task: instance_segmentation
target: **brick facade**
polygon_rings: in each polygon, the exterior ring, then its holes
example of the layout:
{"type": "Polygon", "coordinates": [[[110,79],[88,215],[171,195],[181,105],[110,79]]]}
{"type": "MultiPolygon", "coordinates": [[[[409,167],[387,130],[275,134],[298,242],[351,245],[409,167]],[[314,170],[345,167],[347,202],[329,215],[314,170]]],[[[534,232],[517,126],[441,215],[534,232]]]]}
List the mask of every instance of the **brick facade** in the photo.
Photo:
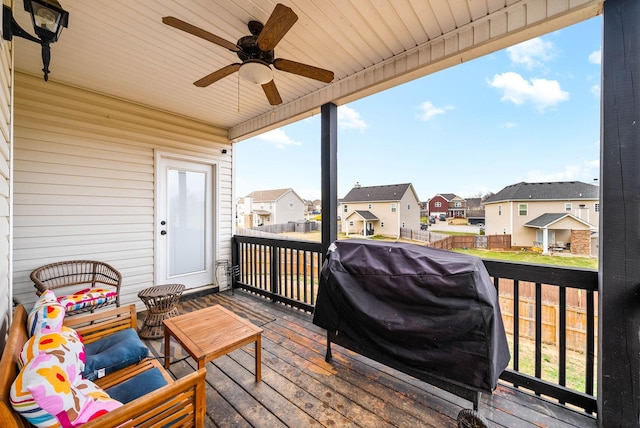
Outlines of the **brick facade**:
{"type": "Polygon", "coordinates": [[[591,255],[591,238],[590,240],[591,232],[588,230],[571,230],[571,253],[579,255],[591,255]]]}

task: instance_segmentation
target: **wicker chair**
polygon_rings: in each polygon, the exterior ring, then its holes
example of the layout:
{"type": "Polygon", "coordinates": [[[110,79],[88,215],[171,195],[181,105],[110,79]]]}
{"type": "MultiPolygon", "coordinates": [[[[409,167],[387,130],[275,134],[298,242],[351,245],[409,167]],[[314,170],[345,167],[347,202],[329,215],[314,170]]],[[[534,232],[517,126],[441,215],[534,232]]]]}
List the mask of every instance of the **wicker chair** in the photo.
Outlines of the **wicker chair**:
{"type": "Polygon", "coordinates": [[[67,315],[96,310],[105,306],[113,304],[119,307],[120,303],[119,299],[122,276],[120,272],[108,264],[100,261],[82,260],[74,260],[52,263],[35,269],[30,275],[39,296],[48,290],[52,290],[60,302],[65,308],[67,315]],[[65,294],[53,291],[64,287],[74,287],[65,294]]]}

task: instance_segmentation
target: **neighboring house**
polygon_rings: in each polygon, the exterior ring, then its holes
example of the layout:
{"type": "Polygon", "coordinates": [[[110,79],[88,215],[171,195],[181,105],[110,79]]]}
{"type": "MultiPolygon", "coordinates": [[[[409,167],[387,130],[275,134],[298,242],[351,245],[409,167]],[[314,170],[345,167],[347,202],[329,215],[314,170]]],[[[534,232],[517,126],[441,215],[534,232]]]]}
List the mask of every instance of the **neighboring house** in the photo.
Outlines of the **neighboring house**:
{"type": "Polygon", "coordinates": [[[340,215],[342,223],[342,230],[347,236],[356,234],[366,236],[375,234],[396,237],[400,237],[400,227],[419,229],[420,217],[419,199],[411,183],[364,187],[357,183],[340,202],[340,215]]]}
{"type": "Polygon", "coordinates": [[[306,206],[304,200],[291,188],[281,189],[255,191],[238,200],[237,209],[237,223],[239,227],[248,227],[246,228],[275,224],[285,224],[292,221],[301,221],[304,217],[306,206]]]}
{"type": "Polygon", "coordinates": [[[452,193],[442,193],[435,196],[429,200],[428,205],[429,215],[432,216],[437,217],[441,214],[445,214],[447,218],[459,217],[466,218],[467,205],[466,200],[452,193]]]}
{"type": "Polygon", "coordinates": [[[598,186],[576,181],[571,182],[519,183],[508,186],[485,200],[486,234],[511,234],[511,244],[515,247],[540,247],[545,253],[552,249],[566,249],[575,254],[591,255],[591,234],[597,230],[600,209],[598,186]]]}
{"type": "Polygon", "coordinates": [[[466,216],[469,224],[476,224],[485,223],[485,210],[483,205],[482,198],[466,198],[466,216]]]}

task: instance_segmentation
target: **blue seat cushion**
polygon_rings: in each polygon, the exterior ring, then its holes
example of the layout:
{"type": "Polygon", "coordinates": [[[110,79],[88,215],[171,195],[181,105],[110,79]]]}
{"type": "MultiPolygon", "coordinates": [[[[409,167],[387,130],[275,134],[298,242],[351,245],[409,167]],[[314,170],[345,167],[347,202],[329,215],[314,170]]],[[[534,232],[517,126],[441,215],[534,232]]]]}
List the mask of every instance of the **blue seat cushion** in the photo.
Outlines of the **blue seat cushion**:
{"type": "Polygon", "coordinates": [[[168,384],[166,380],[158,369],[159,368],[154,368],[141,373],[126,381],[116,385],[106,390],[107,394],[112,398],[124,404],[134,400],[146,394],[156,390],[168,384]]]}
{"type": "Polygon", "coordinates": [[[142,342],[134,329],[131,328],[122,330],[91,343],[85,345],[85,368],[82,374],[83,378],[93,381],[105,375],[117,370],[139,362],[148,356],[149,350],[142,342]]]}

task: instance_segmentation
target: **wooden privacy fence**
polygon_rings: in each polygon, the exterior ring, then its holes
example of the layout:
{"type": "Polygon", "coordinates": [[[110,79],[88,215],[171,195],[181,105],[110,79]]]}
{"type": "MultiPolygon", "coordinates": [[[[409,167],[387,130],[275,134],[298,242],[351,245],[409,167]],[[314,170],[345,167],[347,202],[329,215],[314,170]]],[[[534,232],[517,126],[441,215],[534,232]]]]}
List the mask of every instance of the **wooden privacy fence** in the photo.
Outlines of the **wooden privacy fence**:
{"type": "Polygon", "coordinates": [[[507,250],[511,249],[511,234],[495,235],[447,235],[434,232],[418,230],[406,228],[401,228],[400,232],[401,238],[424,242],[429,247],[445,249],[449,250],[455,248],[472,248],[495,249],[507,250]]]}

